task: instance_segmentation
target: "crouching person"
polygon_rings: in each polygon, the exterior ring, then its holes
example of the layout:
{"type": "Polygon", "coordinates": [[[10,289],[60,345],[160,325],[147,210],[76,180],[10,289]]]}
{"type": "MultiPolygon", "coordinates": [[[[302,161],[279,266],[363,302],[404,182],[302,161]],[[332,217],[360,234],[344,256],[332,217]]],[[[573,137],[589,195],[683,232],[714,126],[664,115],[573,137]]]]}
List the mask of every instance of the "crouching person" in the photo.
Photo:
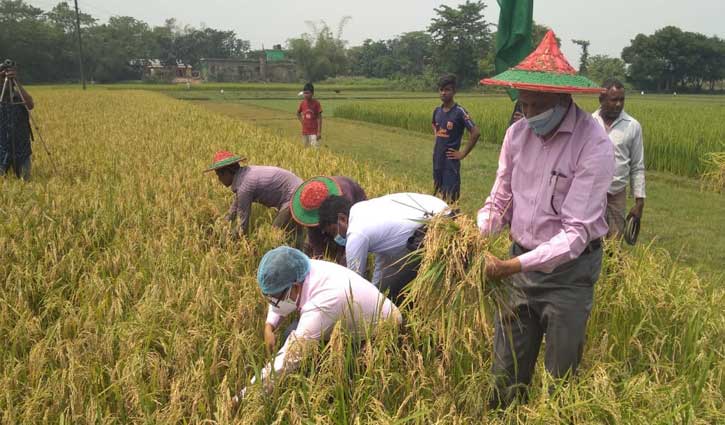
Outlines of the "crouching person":
{"type": "Polygon", "coordinates": [[[372,253],[375,257],[375,268],[373,272],[372,283],[389,296],[399,306],[402,300],[400,294],[402,289],[417,276],[419,260],[407,258],[411,251],[408,242],[418,229],[425,225],[422,221],[449,210],[449,206],[439,198],[429,195],[413,193],[397,193],[353,204],[342,196],[330,196],[322,203],[319,213],[319,225],[323,232],[332,237],[340,245],[345,246],[347,267],[365,277],[368,254],[372,253]]]}
{"type": "MultiPolygon", "coordinates": [[[[299,250],[282,245],[266,253],[260,263],[257,277],[259,286],[269,305],[265,329],[265,342],[268,348],[275,345],[275,332],[282,319],[295,311],[299,311],[300,315],[296,328],[291,331],[272,362],[261,371],[261,378],[265,387],[270,384],[274,375],[291,372],[298,366],[305,345],[328,339],[336,323],[340,322],[349,333],[361,339],[367,334],[366,330],[385,320],[394,320],[399,327],[402,322],[402,317],[397,307],[369,282],[353,272],[335,263],[311,259],[299,250]]],[[[246,387],[233,400],[236,404],[243,398],[246,392],[246,387]]]]}
{"type": "Polygon", "coordinates": [[[340,196],[345,198],[353,205],[367,199],[365,192],[357,182],[349,177],[339,176],[328,177],[320,176],[304,182],[295,192],[290,202],[290,210],[292,217],[299,225],[307,227],[307,237],[304,247],[304,252],[313,258],[320,259],[327,255],[341,265],[346,265],[345,252],[345,247],[335,243],[334,236],[325,234],[319,224],[319,209],[322,203],[330,196],[340,196]]]}
{"type": "Polygon", "coordinates": [[[295,246],[301,247],[304,240],[304,228],[296,224],[291,215],[289,207],[289,201],[296,188],[303,182],[301,178],[287,170],[272,166],[240,165],[246,159],[226,151],[219,151],[214,156],[214,162],[204,172],[214,171],[220,183],[231,189],[234,194],[234,198],[226,218],[231,222],[238,218],[239,222],[236,232],[237,236],[248,235],[249,229],[249,224],[253,203],[258,203],[267,207],[277,209],[278,213],[274,219],[272,225],[285,231],[293,239],[295,246]]]}

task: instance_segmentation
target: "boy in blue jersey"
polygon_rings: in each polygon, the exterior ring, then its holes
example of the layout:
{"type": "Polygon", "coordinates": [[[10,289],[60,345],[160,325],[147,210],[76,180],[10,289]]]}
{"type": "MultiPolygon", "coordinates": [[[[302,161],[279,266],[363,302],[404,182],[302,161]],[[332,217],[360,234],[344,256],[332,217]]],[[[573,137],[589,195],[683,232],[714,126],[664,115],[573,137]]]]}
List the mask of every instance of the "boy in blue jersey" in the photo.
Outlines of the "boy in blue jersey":
{"type": "Polygon", "coordinates": [[[460,196],[460,161],[470,153],[480,137],[480,130],[471,119],[467,111],[454,101],[456,90],[456,77],[452,75],[447,75],[440,78],[438,85],[442,105],[436,108],[433,113],[432,122],[434,133],[436,137],[433,155],[433,173],[435,194],[450,202],[455,202],[460,196]],[[461,140],[466,128],[469,132],[469,141],[461,151],[461,140]]]}

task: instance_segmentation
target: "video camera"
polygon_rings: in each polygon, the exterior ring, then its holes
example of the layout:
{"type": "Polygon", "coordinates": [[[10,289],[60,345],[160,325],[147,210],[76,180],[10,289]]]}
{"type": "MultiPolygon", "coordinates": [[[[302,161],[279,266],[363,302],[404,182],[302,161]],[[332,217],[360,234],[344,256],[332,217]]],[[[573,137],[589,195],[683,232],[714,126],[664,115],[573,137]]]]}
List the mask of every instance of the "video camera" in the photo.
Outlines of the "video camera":
{"type": "Polygon", "coordinates": [[[11,59],[7,59],[0,63],[0,73],[4,72],[10,69],[14,69],[16,66],[16,62],[11,59]]]}

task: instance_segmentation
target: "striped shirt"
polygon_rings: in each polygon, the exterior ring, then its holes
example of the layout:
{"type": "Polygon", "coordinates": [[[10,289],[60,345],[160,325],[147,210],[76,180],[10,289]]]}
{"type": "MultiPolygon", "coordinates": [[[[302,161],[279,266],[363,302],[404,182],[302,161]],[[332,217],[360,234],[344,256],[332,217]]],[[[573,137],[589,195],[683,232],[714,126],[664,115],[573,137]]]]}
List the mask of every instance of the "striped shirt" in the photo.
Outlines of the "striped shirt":
{"type": "Polygon", "coordinates": [[[235,198],[230,207],[228,216],[230,220],[239,217],[241,229],[245,234],[247,233],[252,203],[255,202],[268,207],[280,209],[287,207],[290,199],[297,188],[304,181],[290,171],[271,166],[247,166],[239,169],[234,178],[231,189],[235,194],[235,198]]]}

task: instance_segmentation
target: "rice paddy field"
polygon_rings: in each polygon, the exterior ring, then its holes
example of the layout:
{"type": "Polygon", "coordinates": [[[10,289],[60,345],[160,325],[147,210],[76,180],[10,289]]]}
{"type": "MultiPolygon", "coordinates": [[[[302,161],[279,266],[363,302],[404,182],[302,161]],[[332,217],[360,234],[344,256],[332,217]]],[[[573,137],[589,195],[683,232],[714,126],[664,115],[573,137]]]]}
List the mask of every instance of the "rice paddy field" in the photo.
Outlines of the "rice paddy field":
{"type": "MultiPolygon", "coordinates": [[[[682,176],[697,177],[708,171],[707,162],[709,153],[725,151],[725,127],[722,123],[725,112],[725,100],[718,97],[658,96],[642,96],[633,93],[627,98],[626,111],[641,123],[646,143],[645,156],[647,169],[668,172],[682,176]]],[[[335,109],[334,116],[393,126],[430,134],[432,113],[430,100],[407,100],[403,101],[384,101],[373,106],[359,103],[349,103],[335,109]]],[[[489,143],[501,143],[501,136],[505,131],[513,107],[507,97],[480,97],[468,98],[460,102],[469,112],[482,131],[482,140],[489,143]]],[[[590,96],[577,96],[577,103],[586,110],[593,111],[598,107],[598,98],[590,96]]]]}
{"type": "MultiPolygon", "coordinates": [[[[254,163],[281,166],[305,178],[320,175],[349,175],[360,182],[370,197],[403,190],[425,190],[420,180],[330,149],[302,150],[296,137],[200,105],[150,91],[35,88],[36,115],[54,155],[50,158],[35,146],[33,181],[26,184],[12,178],[0,179],[0,423],[33,423],[195,423],[360,424],[364,423],[463,424],[713,424],[725,422],[725,318],[722,307],[725,297],[720,274],[700,275],[654,242],[631,248],[609,246],[589,325],[583,363],[576,381],[553,382],[538,364],[529,403],[491,412],[485,403],[491,393],[490,363],[495,292],[506,282],[487,282],[481,275],[482,251],[505,254],[507,239],[479,239],[471,215],[457,221],[436,223],[428,237],[421,275],[411,284],[404,330],[383,329],[360,350],[353,350],[345,334],[336,329],[330,343],[310,352],[298,373],[280,377],[270,394],[253,385],[246,400],[235,409],[229,400],[267,362],[261,334],[266,308],[255,281],[256,266],[263,253],[283,242],[283,236],[271,227],[272,211],[255,208],[250,238],[231,239],[222,220],[231,196],[211,175],[201,173],[217,149],[243,153],[254,163]]],[[[430,113],[412,101],[378,101],[379,111],[424,113],[427,126],[430,113]]],[[[663,138],[680,124],[684,108],[660,120],[663,138]]],[[[355,109],[341,101],[327,110],[338,115],[355,109]]],[[[699,162],[672,172],[689,175],[699,172],[699,162]]],[[[480,123],[485,116],[472,102],[465,102],[480,123]]],[[[704,104],[699,112],[713,113],[723,106],[704,104]]],[[[692,141],[703,137],[690,122],[692,141]]]]}

